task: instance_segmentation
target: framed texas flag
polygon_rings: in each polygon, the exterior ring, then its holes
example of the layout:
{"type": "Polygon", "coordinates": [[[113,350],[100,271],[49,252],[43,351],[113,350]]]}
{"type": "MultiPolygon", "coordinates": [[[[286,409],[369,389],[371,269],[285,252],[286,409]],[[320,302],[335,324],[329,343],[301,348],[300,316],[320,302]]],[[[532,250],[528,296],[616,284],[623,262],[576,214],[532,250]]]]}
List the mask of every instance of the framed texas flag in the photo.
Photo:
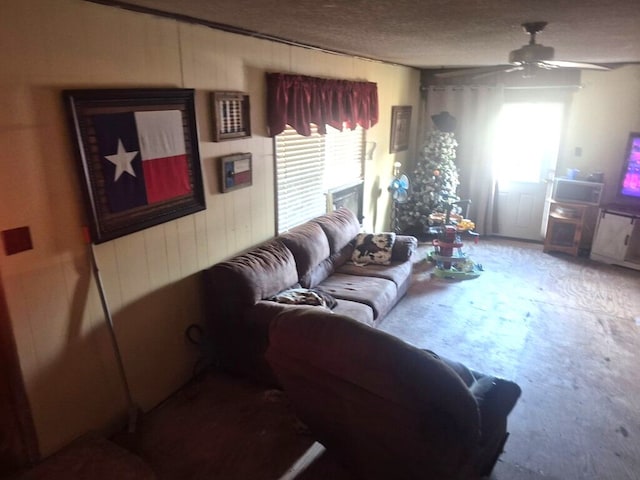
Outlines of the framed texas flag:
{"type": "Polygon", "coordinates": [[[83,189],[90,219],[92,242],[100,243],[189,214],[205,209],[205,204],[199,155],[193,89],[113,89],[109,90],[68,90],[63,92],[78,156],[83,189]]]}

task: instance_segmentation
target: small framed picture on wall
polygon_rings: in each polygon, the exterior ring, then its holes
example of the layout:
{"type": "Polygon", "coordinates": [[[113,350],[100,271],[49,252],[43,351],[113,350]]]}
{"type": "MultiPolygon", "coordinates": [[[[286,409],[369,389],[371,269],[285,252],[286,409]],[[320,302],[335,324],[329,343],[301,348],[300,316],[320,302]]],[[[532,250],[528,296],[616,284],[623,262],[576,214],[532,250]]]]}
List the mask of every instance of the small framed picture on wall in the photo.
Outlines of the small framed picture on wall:
{"type": "Polygon", "coordinates": [[[250,110],[249,96],[242,92],[233,92],[217,91],[212,93],[211,97],[213,118],[213,127],[214,141],[217,142],[251,137],[250,110]]]}
{"type": "Polygon", "coordinates": [[[411,106],[392,106],[391,123],[391,132],[389,153],[395,153],[407,150],[409,146],[410,127],[412,108],[411,106]]]}
{"type": "Polygon", "coordinates": [[[221,170],[220,174],[221,182],[221,191],[224,193],[237,189],[250,186],[252,185],[252,157],[251,153],[239,153],[225,156],[220,158],[220,164],[221,170]]]}

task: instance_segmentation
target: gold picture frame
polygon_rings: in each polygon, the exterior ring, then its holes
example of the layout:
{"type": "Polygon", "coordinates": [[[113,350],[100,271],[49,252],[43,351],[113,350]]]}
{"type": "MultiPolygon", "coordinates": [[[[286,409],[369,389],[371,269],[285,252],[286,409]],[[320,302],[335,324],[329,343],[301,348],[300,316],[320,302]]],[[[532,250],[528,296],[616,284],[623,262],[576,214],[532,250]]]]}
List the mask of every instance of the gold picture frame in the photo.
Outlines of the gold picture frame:
{"type": "Polygon", "coordinates": [[[391,132],[389,153],[395,153],[407,150],[409,148],[410,126],[412,110],[412,106],[392,106],[391,119],[391,132]]]}

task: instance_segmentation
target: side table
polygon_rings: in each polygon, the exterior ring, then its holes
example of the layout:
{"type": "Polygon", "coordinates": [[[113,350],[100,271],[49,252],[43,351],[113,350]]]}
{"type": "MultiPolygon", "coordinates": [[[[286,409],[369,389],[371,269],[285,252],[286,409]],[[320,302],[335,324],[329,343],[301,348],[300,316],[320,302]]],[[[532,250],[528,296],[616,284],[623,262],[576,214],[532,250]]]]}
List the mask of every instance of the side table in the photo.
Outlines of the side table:
{"type": "Polygon", "coordinates": [[[590,206],[586,204],[554,201],[552,200],[550,204],[550,209],[547,226],[547,230],[543,250],[545,253],[553,251],[563,252],[577,257],[580,246],[585,220],[586,213],[590,206]]]}

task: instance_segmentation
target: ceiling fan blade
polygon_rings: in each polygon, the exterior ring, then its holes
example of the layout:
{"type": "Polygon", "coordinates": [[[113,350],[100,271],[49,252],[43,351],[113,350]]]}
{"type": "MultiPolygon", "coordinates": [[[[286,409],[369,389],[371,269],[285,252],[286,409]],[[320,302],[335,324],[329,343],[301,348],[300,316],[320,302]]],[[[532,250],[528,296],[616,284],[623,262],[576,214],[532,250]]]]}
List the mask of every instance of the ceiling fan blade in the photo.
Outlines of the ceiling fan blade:
{"type": "Polygon", "coordinates": [[[507,65],[501,70],[497,70],[490,72],[486,72],[471,76],[475,80],[484,78],[501,73],[509,73],[523,70],[525,66],[519,65],[507,65]]]}
{"type": "Polygon", "coordinates": [[[607,71],[612,69],[606,66],[591,63],[573,62],[569,61],[553,60],[547,60],[541,63],[547,64],[553,68],[574,68],[581,69],[598,70],[607,71]]]}
{"type": "Polygon", "coordinates": [[[463,76],[474,76],[484,74],[490,74],[502,71],[513,68],[513,65],[508,64],[506,65],[498,65],[482,67],[474,67],[462,68],[453,70],[443,71],[435,73],[434,76],[438,78],[451,78],[463,76]]]}
{"type": "Polygon", "coordinates": [[[434,78],[445,79],[460,77],[467,77],[474,80],[500,73],[508,73],[516,71],[522,71],[525,78],[535,77],[537,70],[551,70],[560,68],[588,70],[607,71],[625,65],[625,63],[613,64],[601,64],[581,62],[554,60],[554,48],[535,43],[536,34],[542,32],[548,23],[542,21],[524,23],[522,25],[530,40],[528,44],[510,52],[509,58],[510,64],[504,65],[450,69],[443,69],[433,73],[434,78]]]}

